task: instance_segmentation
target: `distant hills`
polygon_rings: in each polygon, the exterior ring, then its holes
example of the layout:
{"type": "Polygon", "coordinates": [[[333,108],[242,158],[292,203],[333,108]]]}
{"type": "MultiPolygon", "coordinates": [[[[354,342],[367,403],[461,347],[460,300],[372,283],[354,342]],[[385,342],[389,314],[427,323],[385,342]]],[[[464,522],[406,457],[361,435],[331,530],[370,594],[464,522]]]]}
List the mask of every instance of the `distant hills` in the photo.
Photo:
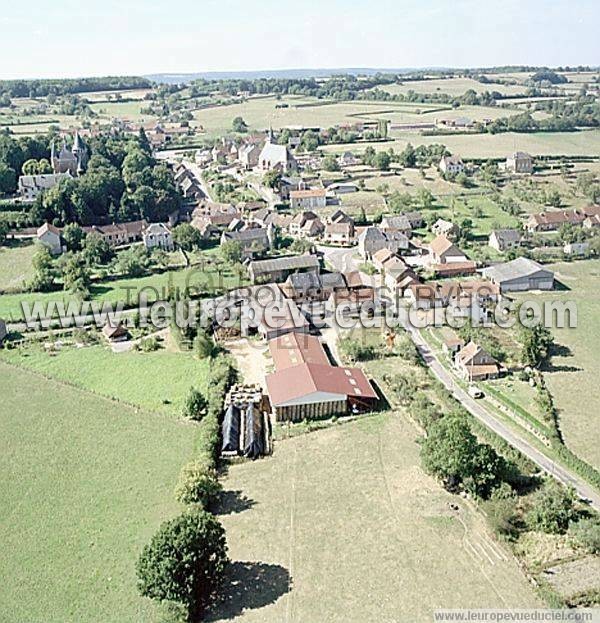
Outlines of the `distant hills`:
{"type": "Polygon", "coordinates": [[[288,78],[292,79],[305,78],[322,78],[334,75],[348,74],[369,76],[379,73],[391,73],[398,74],[415,72],[418,68],[345,68],[311,69],[301,69],[266,70],[252,71],[216,71],[193,73],[163,73],[146,75],[143,77],[158,83],[172,84],[185,83],[200,79],[216,80],[231,79],[246,79],[250,80],[262,78],[288,78]]]}

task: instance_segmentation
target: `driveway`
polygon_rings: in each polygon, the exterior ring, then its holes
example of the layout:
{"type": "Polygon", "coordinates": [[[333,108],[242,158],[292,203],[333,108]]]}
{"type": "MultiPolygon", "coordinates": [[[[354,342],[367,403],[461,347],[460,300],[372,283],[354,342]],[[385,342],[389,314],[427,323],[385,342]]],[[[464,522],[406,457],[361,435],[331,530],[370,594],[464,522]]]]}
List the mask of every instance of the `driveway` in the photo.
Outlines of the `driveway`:
{"type": "MultiPolygon", "coordinates": [[[[317,246],[318,251],[322,252],[325,260],[335,271],[347,273],[359,270],[359,265],[363,262],[358,254],[358,250],[356,246],[350,248],[346,247],[341,248],[337,247],[321,246],[317,246]]],[[[380,274],[368,275],[364,272],[365,282],[376,288],[381,285],[381,279],[380,274]]]]}
{"type": "Polygon", "coordinates": [[[228,341],[222,344],[230,353],[234,357],[241,375],[243,384],[255,384],[265,388],[265,377],[267,373],[267,364],[271,362],[267,355],[267,348],[266,343],[256,340],[250,340],[246,338],[228,341]]]}

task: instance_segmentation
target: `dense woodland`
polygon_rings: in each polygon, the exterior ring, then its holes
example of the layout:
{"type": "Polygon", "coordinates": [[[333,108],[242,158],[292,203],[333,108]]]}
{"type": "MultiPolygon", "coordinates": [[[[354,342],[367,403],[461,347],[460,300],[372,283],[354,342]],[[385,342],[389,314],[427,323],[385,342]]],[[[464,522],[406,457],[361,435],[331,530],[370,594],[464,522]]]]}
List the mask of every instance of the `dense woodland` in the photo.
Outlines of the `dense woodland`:
{"type": "Polygon", "coordinates": [[[153,84],[148,80],[141,77],[113,76],[106,77],[65,79],[0,80],[0,95],[7,95],[11,97],[44,97],[51,94],[58,95],[84,93],[88,92],[145,88],[150,88],[153,84]]]}
{"type": "Polygon", "coordinates": [[[59,184],[39,197],[31,211],[31,218],[34,223],[49,221],[61,225],[72,222],[84,225],[145,219],[149,221],[163,221],[180,206],[181,197],[174,184],[172,173],[165,164],[156,163],[145,135],[142,131],[138,137],[103,135],[90,139],[89,147],[92,154],[85,173],[80,177],[62,180],[59,184]]]}
{"type": "MultiPolygon", "coordinates": [[[[142,131],[138,137],[105,134],[89,139],[88,146],[91,156],[84,174],[76,178],[67,178],[38,198],[30,210],[29,219],[33,225],[48,221],[60,225],[75,222],[84,225],[145,219],[152,221],[163,221],[180,206],[181,197],[174,184],[172,174],[164,164],[160,164],[154,159],[146,135],[142,131]]],[[[6,134],[0,134],[0,193],[13,193],[16,189],[17,176],[23,173],[49,173],[50,144],[55,135],[14,138],[6,134]]]]}

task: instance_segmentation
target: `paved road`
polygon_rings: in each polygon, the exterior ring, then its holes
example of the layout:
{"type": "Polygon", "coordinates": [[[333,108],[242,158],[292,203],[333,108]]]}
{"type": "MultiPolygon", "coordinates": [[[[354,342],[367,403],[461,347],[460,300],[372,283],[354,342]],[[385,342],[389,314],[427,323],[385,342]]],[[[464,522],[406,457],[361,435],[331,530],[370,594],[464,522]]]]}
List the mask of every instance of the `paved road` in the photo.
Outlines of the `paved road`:
{"type": "Polygon", "coordinates": [[[182,163],[192,174],[194,177],[198,186],[204,194],[208,199],[210,201],[214,202],[214,199],[211,195],[209,188],[205,183],[202,178],[202,168],[194,162],[185,159],[182,163]]]}
{"type": "Polygon", "coordinates": [[[405,324],[406,328],[427,364],[435,375],[462,405],[475,417],[540,467],[544,471],[565,485],[574,487],[578,494],[583,498],[590,500],[591,504],[596,510],[600,510],[600,494],[583,479],[555,462],[491,414],[483,405],[472,398],[457,383],[451,374],[443,367],[420,334],[416,329],[405,324]]]}

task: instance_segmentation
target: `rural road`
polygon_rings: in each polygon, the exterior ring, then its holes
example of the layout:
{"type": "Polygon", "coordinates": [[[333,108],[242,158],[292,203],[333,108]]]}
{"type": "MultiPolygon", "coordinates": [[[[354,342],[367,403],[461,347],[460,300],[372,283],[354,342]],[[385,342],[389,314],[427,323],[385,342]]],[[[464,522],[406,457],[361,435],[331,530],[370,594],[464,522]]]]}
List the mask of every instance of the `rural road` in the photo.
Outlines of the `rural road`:
{"type": "Polygon", "coordinates": [[[451,374],[443,367],[420,334],[414,327],[409,326],[407,322],[403,322],[404,327],[410,335],[426,363],[435,375],[452,394],[471,414],[537,465],[544,471],[565,485],[574,487],[580,497],[590,501],[591,506],[600,511],[600,494],[582,478],[563,467],[548,457],[500,421],[478,402],[469,396],[467,392],[461,388],[451,374]]]}

